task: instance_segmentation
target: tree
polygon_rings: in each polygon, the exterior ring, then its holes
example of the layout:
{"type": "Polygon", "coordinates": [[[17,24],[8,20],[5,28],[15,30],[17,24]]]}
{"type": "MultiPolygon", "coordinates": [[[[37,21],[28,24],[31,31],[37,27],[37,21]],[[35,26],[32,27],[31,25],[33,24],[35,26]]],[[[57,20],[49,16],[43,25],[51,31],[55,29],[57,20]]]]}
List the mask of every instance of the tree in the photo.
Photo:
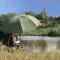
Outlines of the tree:
{"type": "Polygon", "coordinates": [[[8,14],[3,15],[5,14],[0,15],[0,26],[6,22],[6,21],[11,19],[11,17],[16,16],[16,13],[6,13],[8,14]]]}
{"type": "Polygon", "coordinates": [[[52,27],[56,27],[58,24],[58,22],[56,21],[51,21],[51,23],[52,27]]]}
{"type": "Polygon", "coordinates": [[[36,14],[34,12],[30,11],[29,12],[25,12],[22,14],[31,15],[35,17],[36,17],[36,14]]]}
{"type": "Polygon", "coordinates": [[[44,7],[40,13],[35,15],[35,17],[39,20],[44,20],[49,21],[49,17],[48,17],[45,9],[44,7]]]}
{"type": "Polygon", "coordinates": [[[37,13],[36,18],[39,20],[43,20],[43,19],[42,15],[38,14],[37,13]]]}
{"type": "Polygon", "coordinates": [[[60,25],[60,15],[59,17],[55,17],[55,19],[60,25]]]}
{"type": "Polygon", "coordinates": [[[40,14],[43,18],[43,20],[47,20],[48,22],[49,18],[47,15],[47,13],[45,9],[44,7],[40,14]]]}

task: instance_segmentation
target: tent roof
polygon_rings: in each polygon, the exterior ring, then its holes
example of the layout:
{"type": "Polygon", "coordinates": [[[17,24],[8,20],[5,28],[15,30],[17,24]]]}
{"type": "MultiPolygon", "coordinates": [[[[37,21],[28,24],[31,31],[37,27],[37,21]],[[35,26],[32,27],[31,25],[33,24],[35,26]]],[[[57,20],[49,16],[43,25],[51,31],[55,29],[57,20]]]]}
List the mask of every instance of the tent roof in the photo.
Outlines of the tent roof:
{"type": "MultiPolygon", "coordinates": [[[[32,21],[37,25],[35,26],[38,26],[39,20],[34,17],[30,15],[29,15],[21,14],[23,15],[18,15],[14,17],[10,20],[9,21],[8,19],[9,23],[17,21],[16,19],[20,18],[19,19],[22,17],[26,17],[24,18],[29,19],[32,21]]],[[[22,18],[23,20],[25,19],[23,18],[22,18]]]]}
{"type": "MultiPolygon", "coordinates": [[[[20,23],[21,25],[23,32],[28,32],[34,30],[38,26],[39,20],[36,19],[36,18],[34,18],[33,16],[30,16],[30,15],[25,15],[23,14],[23,15],[17,15],[17,16],[15,16],[9,20],[6,21],[5,23],[2,25],[1,30],[7,32],[8,29],[10,31],[11,30],[12,31],[13,30],[13,33],[15,30],[17,31],[17,27],[19,29],[19,28],[21,29],[20,27],[18,27],[20,23]],[[9,24],[11,25],[8,27],[9,24]],[[17,26],[15,27],[15,26],[17,26]],[[16,29],[14,30],[14,29],[16,29]],[[14,27],[13,26],[14,26],[14,27]]],[[[19,31],[19,30],[18,31],[19,31]]]]}

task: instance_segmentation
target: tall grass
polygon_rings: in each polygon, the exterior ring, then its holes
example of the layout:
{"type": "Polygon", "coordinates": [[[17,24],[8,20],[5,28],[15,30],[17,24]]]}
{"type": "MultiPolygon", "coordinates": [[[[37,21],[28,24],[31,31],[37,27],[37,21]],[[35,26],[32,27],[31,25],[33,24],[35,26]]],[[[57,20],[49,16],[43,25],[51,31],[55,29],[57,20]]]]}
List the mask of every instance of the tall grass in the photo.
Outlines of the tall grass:
{"type": "Polygon", "coordinates": [[[20,50],[13,49],[13,53],[12,51],[8,52],[6,49],[5,51],[0,49],[0,60],[60,60],[60,52],[38,52],[40,53],[35,52],[25,51],[20,49],[20,50]]]}

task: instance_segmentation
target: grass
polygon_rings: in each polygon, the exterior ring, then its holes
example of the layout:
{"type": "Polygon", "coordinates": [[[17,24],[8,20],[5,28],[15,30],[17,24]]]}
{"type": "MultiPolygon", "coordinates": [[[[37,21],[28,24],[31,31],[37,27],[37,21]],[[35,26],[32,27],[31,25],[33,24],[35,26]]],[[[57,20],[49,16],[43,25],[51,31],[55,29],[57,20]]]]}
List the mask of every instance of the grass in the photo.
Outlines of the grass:
{"type": "Polygon", "coordinates": [[[20,50],[13,49],[13,53],[12,51],[8,52],[7,50],[3,51],[5,50],[0,49],[0,60],[60,60],[60,52],[38,52],[40,53],[35,52],[25,51],[20,49],[20,50]]]}
{"type": "Polygon", "coordinates": [[[28,33],[22,34],[23,35],[30,35],[33,36],[31,35],[38,36],[60,36],[60,27],[52,27],[50,28],[40,28],[28,33]]]}

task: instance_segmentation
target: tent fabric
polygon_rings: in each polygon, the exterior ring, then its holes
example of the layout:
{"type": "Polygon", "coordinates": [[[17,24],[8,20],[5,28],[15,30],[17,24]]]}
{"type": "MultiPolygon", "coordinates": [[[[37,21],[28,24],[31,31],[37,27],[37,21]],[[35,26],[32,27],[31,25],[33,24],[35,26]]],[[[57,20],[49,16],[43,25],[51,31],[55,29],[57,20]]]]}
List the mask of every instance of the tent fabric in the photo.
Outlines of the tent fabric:
{"type": "Polygon", "coordinates": [[[2,26],[0,30],[4,31],[6,33],[25,33],[33,31],[37,26],[37,24],[39,21],[35,18],[33,16],[27,15],[20,15],[16,16],[12,18],[11,19],[11,20],[6,21],[2,26]]]}

